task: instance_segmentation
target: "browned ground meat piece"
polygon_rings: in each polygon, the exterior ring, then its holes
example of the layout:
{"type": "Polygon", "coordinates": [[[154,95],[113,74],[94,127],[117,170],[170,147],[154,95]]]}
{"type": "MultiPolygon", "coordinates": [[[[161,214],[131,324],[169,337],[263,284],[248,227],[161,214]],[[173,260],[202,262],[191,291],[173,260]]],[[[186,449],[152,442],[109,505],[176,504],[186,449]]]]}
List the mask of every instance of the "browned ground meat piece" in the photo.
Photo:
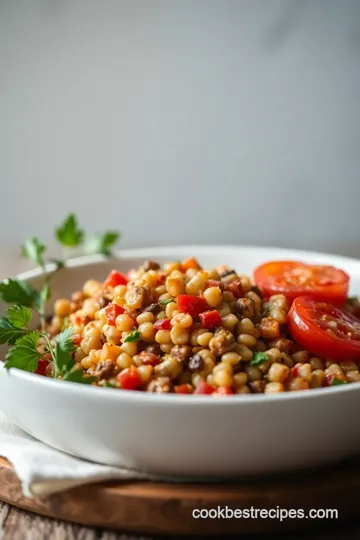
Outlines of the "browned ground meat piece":
{"type": "Polygon", "coordinates": [[[125,298],[126,303],[130,309],[135,310],[143,307],[148,304],[149,296],[149,292],[147,288],[134,285],[134,286],[130,287],[126,293],[125,298]]]}
{"type": "Polygon", "coordinates": [[[99,305],[100,310],[101,309],[105,307],[109,304],[111,300],[105,296],[101,296],[98,301],[99,305]]]}
{"type": "Polygon", "coordinates": [[[158,314],[161,310],[161,307],[159,303],[151,303],[151,304],[147,306],[144,310],[146,312],[150,312],[154,314],[154,315],[158,314]]]}
{"type": "Polygon", "coordinates": [[[149,392],[160,393],[169,393],[171,389],[171,384],[172,386],[171,379],[168,377],[158,377],[157,379],[150,381],[150,382],[147,386],[146,390],[149,392]]]}
{"type": "Polygon", "coordinates": [[[247,318],[252,319],[254,315],[255,311],[255,304],[253,300],[249,298],[243,297],[244,298],[239,298],[236,302],[235,307],[237,316],[241,319],[243,318],[247,318]]]}
{"type": "Polygon", "coordinates": [[[249,386],[250,386],[252,392],[255,393],[262,393],[264,392],[266,383],[262,380],[260,380],[256,381],[250,382],[249,386]]]}
{"type": "Polygon", "coordinates": [[[164,355],[159,344],[157,343],[153,343],[151,344],[146,346],[146,351],[150,353],[152,353],[158,356],[164,355]]]}
{"type": "Polygon", "coordinates": [[[144,264],[144,268],[145,272],[146,272],[150,270],[158,270],[160,267],[159,263],[156,262],[156,261],[147,260],[144,264]]]}
{"type": "Polygon", "coordinates": [[[112,377],[114,373],[114,369],[115,367],[114,363],[110,360],[104,360],[106,361],[101,361],[98,363],[97,368],[94,374],[97,378],[98,376],[100,380],[103,379],[108,379],[112,377]]]}
{"type": "Polygon", "coordinates": [[[228,331],[220,327],[215,333],[214,337],[210,340],[209,344],[209,348],[211,352],[212,352],[217,356],[221,355],[234,349],[235,345],[236,345],[234,336],[228,331]]]}
{"type": "Polygon", "coordinates": [[[293,343],[292,341],[284,338],[279,338],[269,343],[272,348],[276,348],[280,350],[280,352],[283,352],[288,354],[293,343]]]}
{"type": "Polygon", "coordinates": [[[232,269],[228,270],[225,270],[219,274],[220,279],[223,278],[224,278],[230,275],[236,274],[236,271],[232,269]]]}
{"type": "Polygon", "coordinates": [[[175,345],[171,350],[171,355],[177,360],[182,363],[183,362],[187,361],[190,357],[192,352],[191,347],[184,345],[175,345]]]}

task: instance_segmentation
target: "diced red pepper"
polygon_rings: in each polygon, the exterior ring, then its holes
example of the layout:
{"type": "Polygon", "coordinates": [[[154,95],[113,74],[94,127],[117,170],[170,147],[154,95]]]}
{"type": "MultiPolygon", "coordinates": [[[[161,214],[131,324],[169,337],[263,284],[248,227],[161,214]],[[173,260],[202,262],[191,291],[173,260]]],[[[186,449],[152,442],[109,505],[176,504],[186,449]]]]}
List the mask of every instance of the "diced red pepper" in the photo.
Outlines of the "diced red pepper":
{"type": "Polygon", "coordinates": [[[40,359],[38,362],[37,367],[35,371],[35,373],[39,375],[46,376],[46,370],[49,364],[49,361],[44,359],[40,359]]]}
{"type": "Polygon", "coordinates": [[[122,371],[117,377],[122,389],[127,390],[134,390],[138,388],[143,385],[143,381],[136,367],[132,365],[128,368],[122,371]]]}
{"type": "Polygon", "coordinates": [[[301,363],[297,363],[292,367],[291,372],[291,374],[293,378],[299,377],[300,376],[299,372],[299,368],[304,364],[301,363]]]}
{"type": "Polygon", "coordinates": [[[171,328],[171,323],[170,319],[164,319],[160,320],[157,320],[154,324],[153,326],[156,331],[161,330],[170,330],[171,328]]]}
{"type": "Polygon", "coordinates": [[[182,265],[181,265],[184,272],[189,269],[201,270],[202,268],[195,258],[191,257],[182,262],[182,265]]]}
{"type": "Polygon", "coordinates": [[[185,313],[189,313],[192,317],[196,317],[201,313],[209,309],[209,307],[207,303],[204,298],[198,296],[184,295],[179,295],[177,298],[178,311],[185,313]]]}
{"type": "Polygon", "coordinates": [[[221,325],[222,322],[221,318],[219,314],[216,310],[211,310],[213,311],[208,311],[200,314],[199,316],[201,323],[204,328],[211,329],[221,325]]]}
{"type": "Polygon", "coordinates": [[[151,353],[147,351],[143,351],[139,354],[139,358],[141,359],[143,365],[150,365],[154,366],[159,364],[161,362],[161,358],[157,355],[153,353],[151,353]]]}
{"type": "Polygon", "coordinates": [[[174,390],[176,393],[183,394],[191,394],[192,392],[192,388],[190,384],[182,384],[180,385],[174,386],[174,390]]]}
{"type": "Polygon", "coordinates": [[[105,281],[104,284],[105,287],[109,287],[113,288],[119,285],[125,285],[129,282],[128,281],[127,277],[121,273],[115,270],[112,270],[105,281]]]}
{"type": "Polygon", "coordinates": [[[124,308],[123,308],[115,303],[111,303],[106,306],[105,311],[107,322],[110,325],[115,326],[115,321],[118,315],[122,314],[125,312],[124,308]]]}
{"type": "Polygon", "coordinates": [[[196,394],[202,395],[206,395],[213,394],[215,390],[215,388],[209,384],[204,381],[201,381],[195,389],[193,393],[196,394]]]}
{"type": "Polygon", "coordinates": [[[205,286],[206,288],[215,287],[219,287],[220,285],[220,281],[218,280],[208,279],[207,281],[206,279],[205,286]]]}
{"type": "Polygon", "coordinates": [[[244,293],[240,278],[235,280],[231,282],[226,286],[225,290],[231,292],[235,296],[233,297],[238,298],[242,297],[244,293]]]}
{"type": "Polygon", "coordinates": [[[217,390],[212,394],[215,396],[222,396],[233,395],[234,393],[232,389],[228,386],[221,386],[217,388],[217,390]]]}
{"type": "Polygon", "coordinates": [[[82,336],[79,334],[74,334],[73,339],[74,344],[78,346],[79,346],[82,340],[82,336]]]}

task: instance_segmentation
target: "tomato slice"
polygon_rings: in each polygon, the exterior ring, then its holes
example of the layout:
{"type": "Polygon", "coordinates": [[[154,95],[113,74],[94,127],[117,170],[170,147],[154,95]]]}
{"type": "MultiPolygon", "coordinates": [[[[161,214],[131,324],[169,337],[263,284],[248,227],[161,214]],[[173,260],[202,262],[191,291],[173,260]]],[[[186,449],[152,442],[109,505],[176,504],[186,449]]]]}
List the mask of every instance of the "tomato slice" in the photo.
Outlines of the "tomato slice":
{"type": "Polygon", "coordinates": [[[290,302],[299,296],[309,296],[317,300],[321,300],[339,305],[345,303],[349,285],[349,276],[343,271],[332,266],[316,265],[312,265],[294,261],[274,261],[263,264],[255,270],[254,275],[256,285],[261,289],[265,296],[270,296],[276,294],[284,294],[290,302]]]}
{"type": "Polygon", "coordinates": [[[290,333],[296,342],[317,356],[339,360],[353,360],[360,359],[360,320],[348,313],[334,306],[324,302],[318,301],[308,297],[298,297],[294,301],[288,315],[288,325],[290,333]]]}

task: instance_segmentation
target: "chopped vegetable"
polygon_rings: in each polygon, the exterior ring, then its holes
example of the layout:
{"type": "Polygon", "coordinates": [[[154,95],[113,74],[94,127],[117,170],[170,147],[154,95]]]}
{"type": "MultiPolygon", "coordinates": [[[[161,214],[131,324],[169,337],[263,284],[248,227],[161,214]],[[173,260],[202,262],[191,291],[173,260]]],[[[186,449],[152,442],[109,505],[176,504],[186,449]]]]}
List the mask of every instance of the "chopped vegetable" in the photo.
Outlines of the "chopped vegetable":
{"type": "Polygon", "coordinates": [[[126,311],[122,307],[115,303],[110,303],[105,307],[105,311],[107,322],[110,325],[115,326],[115,321],[118,315],[122,314],[126,311]]]}
{"type": "Polygon", "coordinates": [[[253,355],[252,361],[251,359],[250,364],[252,366],[258,367],[269,360],[269,358],[265,353],[257,351],[253,355]]]}
{"type": "Polygon", "coordinates": [[[127,390],[135,390],[144,384],[143,383],[142,379],[136,367],[132,365],[128,368],[124,370],[118,375],[117,379],[120,384],[122,389],[127,390]]]}
{"type": "Polygon", "coordinates": [[[192,317],[196,317],[201,313],[209,309],[209,307],[207,303],[204,298],[198,296],[186,295],[178,295],[177,300],[178,308],[180,312],[189,313],[192,317]]]}
{"type": "Polygon", "coordinates": [[[193,393],[196,394],[202,395],[213,394],[215,390],[215,388],[209,384],[203,381],[198,384],[193,393]]]}
{"type": "Polygon", "coordinates": [[[125,285],[129,282],[125,275],[115,270],[112,270],[106,279],[104,283],[104,286],[113,288],[119,285],[125,285]]]}
{"type": "Polygon", "coordinates": [[[212,329],[222,324],[222,320],[219,314],[216,310],[211,310],[213,311],[209,311],[201,313],[199,315],[200,320],[203,327],[208,329],[212,329]]]}
{"type": "Polygon", "coordinates": [[[316,300],[320,300],[338,305],[344,304],[346,300],[349,284],[349,276],[343,271],[332,266],[314,265],[291,261],[276,261],[264,264],[257,268],[254,273],[255,281],[257,285],[263,292],[267,296],[278,294],[284,294],[291,302],[297,297],[306,295],[316,300]]]}
{"type": "Polygon", "coordinates": [[[202,268],[195,258],[191,257],[182,262],[182,268],[184,272],[189,269],[201,270],[202,268]]]}
{"type": "Polygon", "coordinates": [[[138,330],[134,330],[124,339],[124,343],[133,342],[137,342],[140,340],[141,334],[138,330]]]}
{"type": "Polygon", "coordinates": [[[171,323],[170,319],[162,319],[156,321],[153,326],[155,331],[162,330],[170,330],[171,328],[171,323]]]}

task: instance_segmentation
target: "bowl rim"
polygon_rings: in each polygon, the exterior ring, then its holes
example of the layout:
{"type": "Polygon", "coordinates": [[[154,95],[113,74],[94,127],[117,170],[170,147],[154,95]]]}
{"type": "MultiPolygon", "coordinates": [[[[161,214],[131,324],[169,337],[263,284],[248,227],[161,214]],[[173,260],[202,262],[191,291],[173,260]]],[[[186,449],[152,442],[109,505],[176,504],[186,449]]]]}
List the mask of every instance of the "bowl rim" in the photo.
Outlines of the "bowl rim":
{"type": "MultiPolygon", "coordinates": [[[[115,392],[115,389],[96,387],[73,382],[59,381],[14,368],[7,370],[1,362],[0,369],[10,375],[40,386],[56,385],[61,387],[63,392],[77,392],[89,396],[92,391],[98,400],[101,394],[106,399],[134,402],[139,400],[149,405],[150,403],[172,405],[179,402],[190,406],[196,403],[207,403],[211,406],[222,406],[231,404],[268,403],[276,403],[280,401],[315,399],[327,395],[336,395],[360,390],[360,385],[353,384],[302,391],[284,392],[276,394],[257,394],[247,395],[235,394],[227,399],[215,399],[211,396],[203,395],[185,394],[180,396],[175,393],[168,393],[160,394],[130,390],[115,392]]],[[[157,256],[162,257],[170,256],[177,252],[185,256],[191,252],[200,255],[213,255],[216,251],[220,255],[229,251],[254,252],[263,251],[267,253],[276,252],[279,261],[282,256],[286,257],[317,256],[331,259],[336,263],[346,263],[358,266],[360,277],[360,259],[316,251],[299,250],[273,246],[232,245],[189,245],[150,247],[116,250],[111,258],[100,255],[85,255],[70,259],[66,262],[66,268],[76,268],[113,261],[118,261],[136,258],[157,256]]],[[[51,263],[45,266],[45,271],[37,268],[26,271],[16,275],[16,279],[28,280],[47,274],[56,267],[51,263]]]]}

